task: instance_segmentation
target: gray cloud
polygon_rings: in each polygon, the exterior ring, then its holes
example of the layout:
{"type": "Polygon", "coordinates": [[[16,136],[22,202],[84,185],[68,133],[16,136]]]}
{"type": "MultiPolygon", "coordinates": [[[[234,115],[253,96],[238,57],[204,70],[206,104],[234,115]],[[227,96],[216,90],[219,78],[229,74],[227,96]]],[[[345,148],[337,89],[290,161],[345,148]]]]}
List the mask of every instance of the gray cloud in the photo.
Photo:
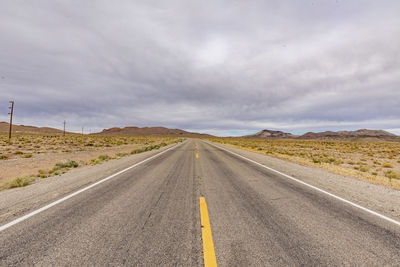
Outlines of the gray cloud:
{"type": "Polygon", "coordinates": [[[399,1],[345,1],[339,0],[287,1],[143,1],[37,1],[33,3],[15,0],[2,2],[0,12],[0,77],[0,97],[3,106],[0,120],[7,120],[7,101],[16,99],[16,123],[43,125],[59,127],[65,118],[73,131],[82,128],[97,130],[107,127],[131,125],[148,126],[160,125],[219,134],[239,134],[252,132],[264,128],[282,129],[299,133],[310,130],[370,128],[383,128],[400,133],[399,120],[396,116],[400,111],[400,19],[397,13],[400,7],[399,1]]]}

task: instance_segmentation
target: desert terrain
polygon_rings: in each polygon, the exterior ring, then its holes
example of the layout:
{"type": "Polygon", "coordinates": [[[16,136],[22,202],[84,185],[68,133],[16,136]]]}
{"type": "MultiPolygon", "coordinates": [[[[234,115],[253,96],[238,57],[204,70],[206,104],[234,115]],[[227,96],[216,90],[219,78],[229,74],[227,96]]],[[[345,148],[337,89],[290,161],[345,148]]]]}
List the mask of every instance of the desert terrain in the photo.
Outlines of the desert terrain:
{"type": "Polygon", "coordinates": [[[233,137],[220,138],[209,135],[188,132],[178,129],[170,129],[162,127],[130,127],[105,129],[98,133],[87,135],[67,133],[65,137],[60,130],[47,127],[39,127],[18,125],[13,128],[13,138],[9,140],[5,130],[9,128],[7,123],[0,123],[0,185],[1,189],[24,186],[38,179],[50,177],[63,174],[71,168],[88,165],[93,165],[128,155],[159,148],[172,143],[182,141],[181,137],[203,138],[213,142],[224,144],[316,168],[321,168],[333,173],[369,181],[373,183],[388,186],[394,189],[400,189],[400,146],[399,137],[387,132],[379,130],[366,130],[314,133],[310,132],[300,136],[279,131],[264,130],[252,135],[239,138],[233,137]]]}
{"type": "Polygon", "coordinates": [[[376,138],[360,139],[331,139],[325,138],[308,140],[300,139],[277,139],[271,138],[267,139],[245,138],[212,138],[208,140],[231,146],[286,160],[308,166],[324,169],[337,174],[353,177],[360,179],[367,180],[373,183],[389,186],[395,189],[400,189],[400,142],[388,141],[376,138]]]}
{"type": "Polygon", "coordinates": [[[10,141],[7,134],[0,134],[0,189],[24,186],[38,179],[62,174],[66,172],[71,168],[75,168],[81,166],[98,164],[108,160],[120,158],[125,156],[159,148],[181,140],[180,138],[174,137],[146,136],[111,136],[91,135],[69,134],[65,136],[59,133],[38,133],[15,133],[10,141]]]}

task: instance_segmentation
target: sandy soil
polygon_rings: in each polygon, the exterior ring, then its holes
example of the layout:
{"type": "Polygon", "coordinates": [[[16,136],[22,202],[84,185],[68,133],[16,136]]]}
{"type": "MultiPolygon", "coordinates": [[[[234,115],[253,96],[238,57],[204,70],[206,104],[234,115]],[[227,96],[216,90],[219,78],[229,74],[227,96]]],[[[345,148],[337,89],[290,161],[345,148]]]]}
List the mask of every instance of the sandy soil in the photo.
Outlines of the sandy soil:
{"type": "Polygon", "coordinates": [[[136,148],[143,147],[139,144],[133,144],[131,145],[124,145],[116,147],[90,148],[85,151],[63,152],[60,151],[53,153],[34,154],[31,158],[14,158],[0,161],[0,184],[7,181],[20,176],[36,175],[39,169],[47,170],[53,167],[58,162],[69,159],[79,162],[80,161],[88,162],[102,154],[106,154],[110,156],[114,156],[118,153],[129,152],[136,148]]]}

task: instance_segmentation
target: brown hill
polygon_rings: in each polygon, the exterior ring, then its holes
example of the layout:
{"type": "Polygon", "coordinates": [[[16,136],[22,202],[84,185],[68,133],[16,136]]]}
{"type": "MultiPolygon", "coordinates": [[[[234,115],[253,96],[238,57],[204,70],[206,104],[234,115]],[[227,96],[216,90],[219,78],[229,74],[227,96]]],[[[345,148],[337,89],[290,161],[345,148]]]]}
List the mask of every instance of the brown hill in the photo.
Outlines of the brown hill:
{"type": "Polygon", "coordinates": [[[151,135],[164,136],[171,136],[194,137],[211,137],[211,135],[205,134],[195,133],[189,132],[179,129],[171,129],[163,127],[142,127],[144,128],[136,127],[127,127],[121,128],[115,127],[113,128],[105,129],[99,133],[95,133],[95,135],[102,135],[125,136],[147,136],[151,135]]]}
{"type": "Polygon", "coordinates": [[[290,133],[286,133],[281,131],[263,130],[261,131],[256,133],[256,134],[244,136],[244,138],[264,139],[271,138],[279,139],[292,138],[296,138],[296,136],[290,133]]]}
{"type": "Polygon", "coordinates": [[[312,132],[309,132],[299,137],[299,139],[336,139],[357,138],[367,138],[390,139],[395,139],[400,138],[394,134],[388,132],[383,130],[377,130],[359,129],[361,130],[351,131],[340,131],[336,132],[328,131],[316,133],[312,132]]]}
{"type": "MultiPolygon", "coordinates": [[[[12,132],[15,133],[26,133],[39,134],[48,133],[50,134],[63,133],[63,131],[58,129],[47,127],[39,127],[31,126],[19,125],[15,125],[13,124],[12,128],[12,132]]],[[[9,128],[9,123],[5,122],[0,122],[0,132],[7,132],[8,134],[9,128]]]]}

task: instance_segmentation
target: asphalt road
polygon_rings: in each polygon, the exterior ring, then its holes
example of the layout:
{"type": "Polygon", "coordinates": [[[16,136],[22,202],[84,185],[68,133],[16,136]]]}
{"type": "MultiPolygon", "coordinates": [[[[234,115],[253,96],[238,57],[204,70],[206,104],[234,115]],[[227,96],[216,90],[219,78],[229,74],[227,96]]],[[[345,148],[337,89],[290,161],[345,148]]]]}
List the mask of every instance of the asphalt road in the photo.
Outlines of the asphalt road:
{"type": "Polygon", "coordinates": [[[204,196],[207,202],[217,262],[221,266],[314,266],[318,265],[383,266],[400,266],[400,227],[247,161],[209,144],[198,140],[190,140],[163,154],[7,229],[0,233],[0,265],[80,266],[84,265],[97,266],[203,266],[203,256],[199,203],[199,197],[204,196]]]}

